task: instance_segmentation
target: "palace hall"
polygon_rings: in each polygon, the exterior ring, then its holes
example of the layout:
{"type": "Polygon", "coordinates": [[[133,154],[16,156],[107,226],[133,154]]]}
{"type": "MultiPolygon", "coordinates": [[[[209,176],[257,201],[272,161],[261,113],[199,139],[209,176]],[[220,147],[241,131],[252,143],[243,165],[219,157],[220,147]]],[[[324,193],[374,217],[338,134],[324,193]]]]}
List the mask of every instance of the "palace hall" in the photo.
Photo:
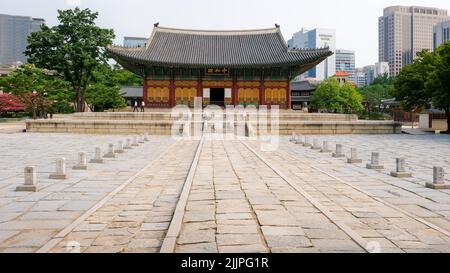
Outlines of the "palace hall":
{"type": "Polygon", "coordinates": [[[281,109],[288,109],[291,105],[291,97],[290,82],[296,77],[312,68],[333,54],[328,48],[312,49],[301,49],[289,48],[277,24],[274,28],[251,30],[217,31],[177,29],[161,27],[156,23],[147,43],[142,47],[130,48],[118,46],[111,46],[107,48],[109,55],[125,68],[141,76],[144,80],[143,99],[147,107],[156,108],[169,108],[179,105],[187,105],[193,107],[195,97],[202,97],[204,107],[211,104],[220,106],[235,105],[253,105],[257,106],[264,105],[270,106],[279,105],[281,109]]]}

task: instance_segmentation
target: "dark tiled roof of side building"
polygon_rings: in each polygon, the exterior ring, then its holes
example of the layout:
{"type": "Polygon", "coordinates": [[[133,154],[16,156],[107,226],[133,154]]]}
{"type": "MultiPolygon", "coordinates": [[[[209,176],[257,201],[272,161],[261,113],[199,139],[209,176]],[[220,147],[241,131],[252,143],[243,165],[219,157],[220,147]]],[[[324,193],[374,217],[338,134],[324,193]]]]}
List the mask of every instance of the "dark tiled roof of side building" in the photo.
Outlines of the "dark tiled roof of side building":
{"type": "Polygon", "coordinates": [[[166,28],[156,26],[145,48],[127,48],[119,46],[110,46],[107,50],[113,58],[139,63],[157,66],[215,67],[243,68],[250,67],[304,65],[318,63],[333,54],[328,48],[314,49],[292,49],[288,47],[278,27],[269,29],[230,31],[213,31],[189,30],[166,28]]]}

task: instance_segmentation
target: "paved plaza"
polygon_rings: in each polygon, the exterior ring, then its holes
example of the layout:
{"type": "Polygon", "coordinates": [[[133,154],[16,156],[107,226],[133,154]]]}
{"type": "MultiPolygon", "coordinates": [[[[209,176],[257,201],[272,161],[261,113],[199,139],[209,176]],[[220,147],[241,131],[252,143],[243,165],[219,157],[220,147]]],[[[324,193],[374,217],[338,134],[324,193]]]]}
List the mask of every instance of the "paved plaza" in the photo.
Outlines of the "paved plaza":
{"type": "MultiPolygon", "coordinates": [[[[98,146],[106,153],[109,143],[116,144],[130,136],[18,133],[0,134],[0,252],[204,252],[211,253],[246,252],[257,253],[386,252],[450,252],[450,190],[437,190],[426,188],[425,183],[433,181],[433,166],[443,167],[446,173],[450,173],[450,135],[362,135],[308,136],[311,140],[328,141],[331,152],[324,153],[289,141],[289,137],[281,137],[278,150],[262,151],[258,140],[212,140],[206,137],[199,140],[176,139],[166,136],[151,136],[149,141],[101,164],[88,164],[88,170],[71,170],[77,162],[78,152],[85,151],[89,161],[94,155],[94,149],[98,146]],[[36,192],[16,192],[15,188],[23,183],[25,166],[35,166],[40,190],[36,192]],[[67,180],[52,180],[48,177],[55,169],[55,160],[61,157],[66,158],[68,176],[67,180]],[[347,157],[335,158],[331,156],[336,144],[343,144],[343,154],[350,157],[350,149],[355,148],[362,163],[347,164],[347,157]],[[406,158],[406,171],[413,175],[409,178],[396,178],[389,175],[395,170],[397,157],[406,158]],[[375,170],[367,169],[366,164],[370,162],[372,152],[380,152],[380,163],[385,169],[375,170]]],[[[448,174],[445,182],[450,182],[448,174]]]]}

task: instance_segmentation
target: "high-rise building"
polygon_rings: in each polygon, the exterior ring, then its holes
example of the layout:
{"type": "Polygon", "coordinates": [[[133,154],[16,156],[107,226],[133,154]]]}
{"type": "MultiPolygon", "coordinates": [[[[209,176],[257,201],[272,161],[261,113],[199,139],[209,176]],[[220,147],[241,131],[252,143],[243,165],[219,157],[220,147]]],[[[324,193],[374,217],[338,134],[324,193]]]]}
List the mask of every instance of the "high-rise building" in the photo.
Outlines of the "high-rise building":
{"type": "Polygon", "coordinates": [[[389,78],[390,74],[389,63],[387,62],[379,62],[375,63],[375,70],[374,74],[375,78],[379,77],[380,76],[387,75],[389,78]]]}
{"type": "Polygon", "coordinates": [[[353,51],[347,50],[337,49],[335,54],[336,60],[336,71],[341,71],[345,72],[349,74],[349,78],[351,81],[355,81],[355,52],[353,51]]]}
{"type": "Polygon", "coordinates": [[[41,26],[46,22],[42,19],[40,19],[24,16],[17,16],[0,14],[0,64],[5,64],[9,65],[18,62],[26,63],[27,58],[24,53],[28,44],[28,36],[33,32],[39,31],[41,26]]]}
{"type": "Polygon", "coordinates": [[[433,51],[437,48],[442,44],[447,42],[450,41],[450,20],[448,21],[442,22],[437,24],[434,28],[433,33],[433,51]]]}
{"type": "Polygon", "coordinates": [[[374,64],[376,65],[371,65],[365,66],[362,68],[356,68],[355,71],[355,79],[353,80],[359,88],[366,86],[372,84],[377,77],[385,75],[390,76],[389,68],[389,64],[386,62],[378,62],[374,64]]]}
{"type": "MultiPolygon", "coordinates": [[[[289,47],[294,48],[316,48],[329,47],[330,51],[335,52],[336,50],[336,31],[333,29],[326,29],[318,28],[309,31],[304,29],[294,34],[292,38],[288,42],[289,47]]],[[[323,80],[327,78],[335,75],[336,71],[336,57],[334,54],[318,65],[314,68],[306,72],[303,76],[303,78],[312,78],[318,80],[323,80]]]]}
{"type": "Polygon", "coordinates": [[[147,42],[148,42],[148,38],[138,37],[124,37],[124,47],[132,48],[145,47],[147,42]]]}
{"type": "Polygon", "coordinates": [[[361,88],[367,85],[366,80],[366,74],[364,73],[362,68],[356,68],[355,73],[355,82],[358,88],[361,88]]]}
{"type": "Polygon", "coordinates": [[[375,76],[375,65],[369,65],[364,67],[363,68],[363,73],[365,74],[366,84],[367,85],[368,85],[372,84],[376,77],[375,76]]]}
{"type": "Polygon", "coordinates": [[[428,7],[410,6],[392,6],[384,9],[384,14],[379,19],[379,62],[388,62],[390,67],[390,75],[395,76],[399,73],[402,67],[406,65],[411,64],[417,53],[424,49],[433,50],[433,27],[440,22],[449,20],[446,10],[428,7]]]}

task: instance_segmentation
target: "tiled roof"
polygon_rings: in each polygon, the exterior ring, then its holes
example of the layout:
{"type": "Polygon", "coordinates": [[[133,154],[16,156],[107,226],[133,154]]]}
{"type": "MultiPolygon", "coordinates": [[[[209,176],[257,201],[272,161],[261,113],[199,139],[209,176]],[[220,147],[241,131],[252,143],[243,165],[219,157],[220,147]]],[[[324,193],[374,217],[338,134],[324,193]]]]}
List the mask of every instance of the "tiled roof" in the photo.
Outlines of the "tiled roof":
{"type": "Polygon", "coordinates": [[[316,90],[319,83],[318,81],[303,80],[303,81],[292,82],[291,85],[291,90],[294,91],[312,91],[316,90]]]}
{"type": "Polygon", "coordinates": [[[117,46],[110,46],[107,50],[113,58],[130,62],[159,66],[217,67],[253,67],[299,65],[311,64],[320,62],[333,54],[328,48],[314,49],[289,49],[278,27],[269,29],[234,31],[210,31],[188,30],[165,28],[156,26],[145,48],[128,48],[117,46]]]}

